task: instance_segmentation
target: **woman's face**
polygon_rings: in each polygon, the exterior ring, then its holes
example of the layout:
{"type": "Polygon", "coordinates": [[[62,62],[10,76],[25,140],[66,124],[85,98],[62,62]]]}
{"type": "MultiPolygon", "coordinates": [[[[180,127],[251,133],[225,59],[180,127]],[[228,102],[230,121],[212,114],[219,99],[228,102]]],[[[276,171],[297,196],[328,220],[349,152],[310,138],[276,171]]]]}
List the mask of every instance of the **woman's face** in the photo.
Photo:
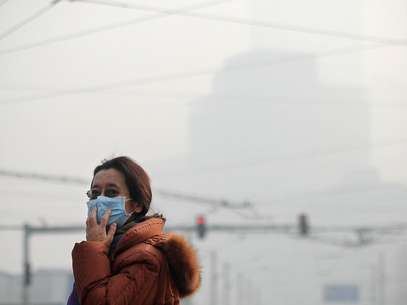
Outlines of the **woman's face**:
{"type": "MultiPolygon", "coordinates": [[[[125,182],[125,178],[123,174],[119,171],[113,168],[111,169],[101,170],[94,176],[92,184],[91,191],[93,194],[102,195],[109,197],[123,196],[127,199],[130,199],[129,191],[125,182]]],[[[131,213],[136,212],[138,213],[142,211],[142,207],[132,200],[126,200],[125,205],[126,212],[130,214],[131,213]]]]}

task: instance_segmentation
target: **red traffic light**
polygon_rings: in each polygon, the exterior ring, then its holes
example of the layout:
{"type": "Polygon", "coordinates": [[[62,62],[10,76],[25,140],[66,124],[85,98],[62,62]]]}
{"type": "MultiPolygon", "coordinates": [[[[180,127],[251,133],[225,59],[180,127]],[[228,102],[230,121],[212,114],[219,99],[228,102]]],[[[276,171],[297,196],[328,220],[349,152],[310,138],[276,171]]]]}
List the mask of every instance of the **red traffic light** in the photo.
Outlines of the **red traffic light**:
{"type": "Polygon", "coordinates": [[[204,225],[206,224],[206,220],[204,216],[202,215],[200,215],[196,217],[196,224],[199,225],[204,225]]]}
{"type": "Polygon", "coordinates": [[[204,216],[202,215],[200,215],[196,217],[196,228],[198,236],[201,239],[205,238],[207,229],[206,224],[206,220],[204,216]]]}

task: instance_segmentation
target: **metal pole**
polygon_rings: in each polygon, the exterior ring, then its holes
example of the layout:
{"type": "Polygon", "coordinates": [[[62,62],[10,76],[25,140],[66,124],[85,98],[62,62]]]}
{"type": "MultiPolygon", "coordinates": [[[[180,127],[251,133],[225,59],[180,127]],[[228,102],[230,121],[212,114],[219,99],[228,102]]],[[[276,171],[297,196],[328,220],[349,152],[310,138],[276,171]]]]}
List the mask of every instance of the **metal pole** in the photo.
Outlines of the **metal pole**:
{"type": "Polygon", "coordinates": [[[380,305],[387,305],[386,302],[386,283],[385,272],[386,268],[385,263],[385,257],[383,252],[380,252],[379,257],[379,279],[380,299],[380,305]]]}
{"type": "Polygon", "coordinates": [[[242,305],[244,304],[242,299],[243,297],[243,290],[242,292],[243,287],[243,283],[242,274],[240,273],[238,273],[236,277],[236,299],[237,297],[236,304],[238,305],[242,305]]]}
{"type": "Polygon", "coordinates": [[[249,278],[246,278],[244,282],[244,288],[243,292],[244,298],[244,304],[247,304],[248,302],[252,303],[253,302],[251,290],[252,290],[251,286],[251,282],[249,278]]]}
{"type": "Polygon", "coordinates": [[[261,301],[262,295],[260,288],[257,288],[256,291],[257,292],[256,299],[257,305],[261,305],[262,303],[262,299],[261,301]]]}
{"type": "Polygon", "coordinates": [[[28,305],[29,303],[29,289],[31,272],[30,267],[30,259],[29,261],[30,252],[29,241],[30,229],[28,224],[25,224],[23,228],[23,259],[22,280],[22,304],[24,305],[28,305]]]}
{"type": "Polygon", "coordinates": [[[218,283],[217,264],[217,254],[215,251],[211,251],[210,256],[211,275],[210,296],[210,305],[218,305],[218,283]]]}
{"type": "Polygon", "coordinates": [[[376,296],[377,291],[376,286],[376,273],[375,266],[373,265],[371,266],[370,267],[370,290],[371,304],[373,305],[377,305],[376,298],[377,300],[377,294],[376,296]]]}
{"type": "Polygon", "coordinates": [[[230,305],[231,288],[230,279],[230,266],[228,263],[224,263],[223,266],[223,272],[222,277],[223,281],[222,296],[222,305],[230,305]]]}
{"type": "MultiPolygon", "coordinates": [[[[191,234],[194,232],[189,231],[188,230],[185,234],[188,241],[192,246],[194,246],[193,242],[193,238],[194,234],[191,234]]],[[[192,296],[190,296],[188,297],[183,299],[183,301],[182,305],[193,305],[192,296]]]]}

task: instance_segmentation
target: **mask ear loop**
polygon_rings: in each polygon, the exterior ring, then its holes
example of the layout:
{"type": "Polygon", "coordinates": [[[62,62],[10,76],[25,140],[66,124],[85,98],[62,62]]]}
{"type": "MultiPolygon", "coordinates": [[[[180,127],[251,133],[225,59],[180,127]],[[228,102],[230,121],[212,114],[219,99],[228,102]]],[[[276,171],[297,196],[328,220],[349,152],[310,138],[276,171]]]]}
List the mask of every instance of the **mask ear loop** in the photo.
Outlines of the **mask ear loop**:
{"type": "Polygon", "coordinates": [[[133,201],[131,200],[133,199],[124,197],[124,206],[125,214],[127,217],[131,217],[135,212],[136,211],[133,211],[129,213],[126,211],[125,204],[127,201],[133,201]]]}

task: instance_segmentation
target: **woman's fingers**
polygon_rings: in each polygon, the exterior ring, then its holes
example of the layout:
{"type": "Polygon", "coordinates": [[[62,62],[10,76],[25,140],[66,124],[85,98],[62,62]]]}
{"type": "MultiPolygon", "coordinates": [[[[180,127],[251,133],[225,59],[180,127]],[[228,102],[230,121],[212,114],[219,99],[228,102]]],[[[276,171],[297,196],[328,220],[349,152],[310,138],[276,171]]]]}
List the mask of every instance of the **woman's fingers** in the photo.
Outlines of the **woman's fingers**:
{"type": "Polygon", "coordinates": [[[108,231],[106,235],[106,227],[109,222],[111,215],[111,209],[107,209],[106,211],[100,220],[100,224],[97,223],[97,208],[93,208],[90,212],[88,218],[86,222],[87,226],[86,230],[87,236],[87,241],[100,241],[106,243],[107,246],[110,246],[116,231],[117,226],[115,223],[110,226],[108,231]]]}
{"type": "Polygon", "coordinates": [[[114,224],[110,225],[107,236],[106,241],[106,242],[109,247],[112,242],[114,235],[116,231],[117,225],[116,223],[112,223],[114,224]]]}
{"type": "Polygon", "coordinates": [[[111,215],[111,209],[107,209],[103,216],[102,216],[100,225],[101,225],[104,229],[108,223],[109,219],[111,215]]]}
{"type": "Polygon", "coordinates": [[[92,209],[91,210],[91,211],[86,222],[87,225],[89,225],[93,226],[97,224],[96,213],[97,215],[97,207],[96,207],[92,209]]]}

